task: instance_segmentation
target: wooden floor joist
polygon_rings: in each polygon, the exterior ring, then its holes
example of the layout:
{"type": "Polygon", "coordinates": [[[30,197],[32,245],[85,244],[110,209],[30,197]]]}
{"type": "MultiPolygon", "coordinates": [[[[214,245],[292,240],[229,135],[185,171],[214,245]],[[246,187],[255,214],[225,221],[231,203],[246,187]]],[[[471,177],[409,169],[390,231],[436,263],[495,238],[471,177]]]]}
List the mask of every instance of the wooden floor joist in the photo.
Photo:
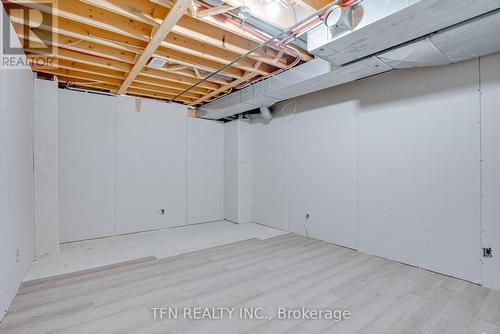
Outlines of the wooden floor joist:
{"type": "Polygon", "coordinates": [[[20,39],[26,43],[25,50],[30,60],[45,60],[56,66],[34,67],[37,72],[55,75],[63,82],[69,82],[72,86],[92,87],[114,93],[127,94],[129,87],[134,90],[132,94],[178,101],[190,105],[199,105],[210,101],[236,88],[250,79],[269,75],[290,65],[294,57],[281,47],[274,45],[259,48],[244,58],[238,59],[261,43],[263,39],[237,28],[238,24],[229,24],[224,15],[236,6],[231,2],[217,7],[196,4],[193,0],[69,0],[53,0],[49,3],[45,0],[5,0],[3,4],[20,39]],[[152,57],[167,59],[167,65],[160,68],[150,68],[148,63],[152,57]],[[52,55],[40,53],[39,48],[50,44],[54,50],[52,55]],[[23,10],[39,10],[38,15],[25,15],[23,10]],[[215,75],[210,75],[214,72],[221,72],[215,75]]]}
{"type": "Polygon", "coordinates": [[[172,29],[177,22],[184,14],[188,7],[188,0],[177,0],[175,5],[165,18],[148,45],[137,61],[118,91],[119,94],[124,94],[130,85],[148,62],[166,37],[172,30],[172,29]]]}

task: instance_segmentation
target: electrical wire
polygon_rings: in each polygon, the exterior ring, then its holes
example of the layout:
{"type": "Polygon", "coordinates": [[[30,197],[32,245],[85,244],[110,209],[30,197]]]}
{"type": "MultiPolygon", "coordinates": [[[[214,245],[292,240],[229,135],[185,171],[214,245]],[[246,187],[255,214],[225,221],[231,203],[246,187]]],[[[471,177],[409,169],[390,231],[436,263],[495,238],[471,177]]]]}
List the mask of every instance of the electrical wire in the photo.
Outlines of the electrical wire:
{"type": "Polygon", "coordinates": [[[290,46],[288,47],[293,50],[297,53],[296,58],[292,63],[283,68],[281,68],[271,73],[264,76],[259,77],[252,80],[246,81],[248,82],[236,88],[238,89],[242,89],[256,83],[274,76],[288,70],[288,69],[292,68],[298,64],[301,60],[301,53],[296,49],[290,46]]]}
{"type": "Polygon", "coordinates": [[[82,42],[84,40],[82,39],[79,40],[75,42],[63,44],[58,44],[62,47],[71,46],[73,46],[82,42]]]}
{"type": "Polygon", "coordinates": [[[191,90],[195,87],[228,68],[238,61],[247,57],[256,51],[261,48],[269,45],[281,40],[285,37],[290,35],[293,31],[305,23],[310,21],[314,18],[317,17],[334,6],[339,4],[339,0],[333,1],[322,8],[293,25],[291,28],[286,31],[280,33],[260,44],[252,48],[232,61],[222,67],[216,71],[213,72],[206,77],[201,79],[184,90],[175,96],[171,101],[183,95],[191,90]]]}
{"type": "Polygon", "coordinates": [[[212,102],[217,101],[217,100],[222,98],[228,95],[233,92],[233,88],[230,89],[230,90],[226,92],[222,95],[218,96],[214,99],[209,102],[212,102]]]}
{"type": "Polygon", "coordinates": [[[145,48],[143,47],[132,45],[131,45],[127,43],[115,40],[97,36],[92,34],[89,31],[88,36],[89,36],[93,38],[109,42],[114,43],[125,46],[128,48],[134,48],[138,50],[139,51],[144,51],[145,48]]]}
{"type": "Polygon", "coordinates": [[[65,86],[68,88],[72,85],[88,86],[92,86],[96,84],[102,84],[105,82],[99,81],[91,81],[83,82],[67,81],[65,86]]]}

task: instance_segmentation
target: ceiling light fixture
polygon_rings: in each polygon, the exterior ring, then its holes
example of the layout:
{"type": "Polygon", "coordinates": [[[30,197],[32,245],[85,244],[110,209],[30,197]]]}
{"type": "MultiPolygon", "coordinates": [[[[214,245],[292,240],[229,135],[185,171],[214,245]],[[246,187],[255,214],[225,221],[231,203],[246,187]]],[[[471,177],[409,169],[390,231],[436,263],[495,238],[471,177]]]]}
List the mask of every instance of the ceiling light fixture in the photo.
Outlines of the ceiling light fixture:
{"type": "Polygon", "coordinates": [[[280,15],[281,9],[282,6],[280,1],[278,0],[270,0],[267,5],[266,9],[266,13],[270,16],[272,17],[276,17],[280,15]]]}

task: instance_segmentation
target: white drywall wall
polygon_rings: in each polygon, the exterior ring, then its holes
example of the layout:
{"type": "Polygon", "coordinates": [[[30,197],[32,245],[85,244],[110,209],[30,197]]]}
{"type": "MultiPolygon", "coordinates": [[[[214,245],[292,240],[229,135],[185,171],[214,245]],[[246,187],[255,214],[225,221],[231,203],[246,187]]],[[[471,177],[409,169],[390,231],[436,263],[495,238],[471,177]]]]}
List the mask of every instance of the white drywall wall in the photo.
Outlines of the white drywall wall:
{"type": "Polygon", "coordinates": [[[304,221],[306,212],[311,215],[307,227],[310,236],[476,282],[480,282],[480,274],[479,129],[479,73],[478,60],[450,66],[400,71],[367,79],[297,98],[298,112],[295,116],[279,117],[280,109],[285,103],[278,104],[275,108],[274,118],[268,125],[257,122],[252,126],[253,202],[253,221],[274,227],[305,234],[304,221]]]}
{"type": "MultiPolygon", "coordinates": [[[[354,92],[341,88],[338,94],[333,94],[328,97],[330,105],[324,106],[319,103],[318,95],[313,94],[301,100],[298,108],[313,110],[306,113],[298,113],[295,118],[283,118],[282,121],[288,121],[288,141],[289,205],[289,227],[291,231],[303,234],[307,225],[309,235],[347,247],[356,248],[356,187],[356,115],[358,104],[354,92]],[[310,215],[306,222],[305,213],[310,215]]],[[[291,104],[287,109],[293,108],[291,104]]]]}
{"type": "Polygon", "coordinates": [[[40,80],[36,79],[34,83],[35,104],[34,108],[34,208],[35,212],[34,216],[35,228],[35,256],[39,257],[46,254],[57,253],[59,249],[58,172],[58,146],[57,135],[58,131],[57,126],[58,110],[57,83],[54,81],[40,80]]]}
{"type": "Polygon", "coordinates": [[[225,153],[224,158],[224,203],[225,219],[232,222],[237,222],[238,218],[238,126],[237,121],[233,121],[224,124],[224,149],[225,153]]]}
{"type": "Polygon", "coordinates": [[[254,191],[253,202],[254,221],[301,234],[307,233],[311,236],[349,247],[356,248],[356,195],[356,115],[358,108],[355,90],[339,86],[336,93],[327,95],[322,92],[308,95],[290,102],[277,105],[275,109],[276,118],[266,125],[257,121],[253,126],[254,177],[253,182],[254,191]],[[296,114],[284,117],[279,115],[292,113],[297,110],[296,114]],[[305,214],[309,214],[309,218],[306,222],[305,214]]]}
{"type": "Polygon", "coordinates": [[[135,98],[119,97],[117,106],[116,137],[116,219],[117,233],[119,234],[177,226],[186,224],[187,127],[187,114],[185,106],[146,99],[142,99],[140,111],[137,111],[135,98]],[[165,210],[164,215],[160,210],[165,210]]]}
{"type": "Polygon", "coordinates": [[[480,212],[479,154],[480,142],[478,91],[479,79],[478,61],[474,60],[456,65],[390,73],[359,83],[358,87],[361,94],[358,121],[358,249],[362,251],[476,282],[480,282],[480,256],[479,220],[480,212]]]}
{"type": "MultiPolygon", "coordinates": [[[[33,123],[33,73],[29,70],[0,69],[0,320],[1,320],[14,297],[29,268],[34,256],[33,217],[33,123]]],[[[0,57],[3,56],[3,48],[0,44],[0,57]]],[[[3,16],[3,7],[0,5],[0,16],[3,16]]],[[[0,17],[0,34],[1,36],[2,21],[0,17]]],[[[21,44],[16,40],[18,48],[21,44]]]]}
{"type": "Polygon", "coordinates": [[[500,290],[500,146],[500,72],[500,54],[495,54],[487,57],[481,58],[481,63],[482,121],[482,130],[483,186],[483,213],[484,235],[484,247],[491,247],[493,251],[493,258],[483,258],[482,274],[484,285],[500,290]]]}
{"type": "Polygon", "coordinates": [[[283,230],[289,231],[288,209],[289,197],[288,186],[289,182],[288,173],[289,166],[287,162],[288,140],[288,132],[285,123],[278,119],[274,119],[270,123],[266,124],[257,123],[253,125],[252,132],[252,150],[253,154],[252,159],[253,168],[252,187],[252,217],[254,222],[283,230]]]}
{"type": "Polygon", "coordinates": [[[188,118],[186,106],[147,99],[137,99],[129,97],[117,97],[65,90],[58,90],[59,102],[58,138],[59,146],[59,221],[61,242],[73,241],[107,236],[224,219],[224,165],[224,125],[215,122],[188,118]],[[191,130],[188,137],[188,123],[191,130]]]}
{"type": "Polygon", "coordinates": [[[225,218],[226,220],[241,224],[252,222],[252,167],[251,158],[252,154],[251,145],[252,145],[251,138],[252,126],[248,120],[238,119],[225,124],[225,156],[224,160],[225,188],[225,218]]]}
{"type": "Polygon", "coordinates": [[[238,128],[238,221],[239,224],[243,224],[252,222],[252,179],[253,167],[251,161],[252,150],[251,141],[251,124],[248,120],[239,119],[237,120],[238,128]]]}
{"type": "Polygon", "coordinates": [[[188,118],[188,134],[187,189],[187,220],[188,224],[202,223],[202,222],[224,220],[224,124],[212,121],[194,118],[188,118]]]}
{"type": "Polygon", "coordinates": [[[66,90],[58,90],[58,127],[59,213],[59,226],[60,242],[89,239],[97,237],[108,236],[115,234],[114,210],[115,190],[114,172],[115,164],[115,117],[116,99],[112,97],[66,90]]]}

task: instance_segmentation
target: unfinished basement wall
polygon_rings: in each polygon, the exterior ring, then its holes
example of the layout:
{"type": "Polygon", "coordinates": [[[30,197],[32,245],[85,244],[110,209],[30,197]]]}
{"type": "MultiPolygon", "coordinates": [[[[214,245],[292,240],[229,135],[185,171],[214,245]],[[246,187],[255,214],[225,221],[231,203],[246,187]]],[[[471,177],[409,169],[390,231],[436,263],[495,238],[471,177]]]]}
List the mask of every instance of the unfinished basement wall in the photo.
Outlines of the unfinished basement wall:
{"type": "Polygon", "coordinates": [[[188,209],[187,220],[188,224],[193,224],[219,220],[223,219],[224,213],[224,126],[225,124],[202,119],[188,118],[188,140],[187,144],[188,154],[187,166],[188,170],[187,187],[188,209]]]}
{"type": "Polygon", "coordinates": [[[224,124],[224,148],[225,152],[224,159],[224,205],[225,219],[232,222],[236,223],[238,219],[238,143],[238,121],[233,121],[224,124]]]}
{"type": "MultiPolygon", "coordinates": [[[[284,102],[275,106],[274,118],[268,125],[257,121],[252,125],[253,183],[252,215],[255,222],[328,241],[369,253],[494,287],[500,279],[495,255],[481,277],[481,155],[480,62],[475,60],[449,66],[396,71],[296,98],[297,112],[290,116],[295,104],[284,102]]],[[[487,98],[483,100],[483,151],[491,160],[485,165],[483,184],[487,185],[486,238],[493,249],[498,249],[498,198],[495,183],[499,179],[498,152],[498,102],[500,77],[495,68],[499,63],[500,54],[482,59],[481,73],[488,73],[487,98]]]]}
{"type": "Polygon", "coordinates": [[[224,197],[225,219],[229,221],[241,224],[250,223],[252,220],[251,204],[252,200],[252,167],[251,160],[252,156],[251,145],[251,132],[252,128],[251,124],[248,120],[239,119],[226,123],[224,126],[225,135],[224,142],[224,197]]]}
{"type": "Polygon", "coordinates": [[[222,123],[189,118],[185,106],[146,99],[137,99],[129,97],[118,97],[58,89],[59,110],[58,114],[59,220],[60,243],[164,228],[224,219],[223,204],[223,191],[224,129],[222,123]]]}
{"type": "Polygon", "coordinates": [[[57,142],[58,132],[57,125],[58,111],[57,104],[58,100],[57,95],[57,84],[55,81],[35,80],[34,85],[35,104],[34,107],[34,203],[35,245],[35,255],[36,257],[59,252],[58,190],[58,171],[57,142]]]}
{"type": "MultiPolygon", "coordinates": [[[[33,74],[31,70],[0,70],[0,320],[4,317],[5,313],[13,299],[30,266],[34,255],[33,216],[33,74]]],[[[0,41],[0,56],[3,56],[3,48],[0,41]]],[[[3,9],[0,5],[0,17],[3,15],[3,9]]],[[[0,35],[2,25],[0,18],[0,35]]]]}
{"type": "Polygon", "coordinates": [[[483,283],[487,286],[500,290],[500,146],[500,54],[481,58],[480,66],[481,72],[481,89],[482,155],[483,165],[482,163],[483,215],[482,213],[484,231],[483,236],[483,247],[492,249],[492,257],[483,259],[482,273],[483,283]]]}

